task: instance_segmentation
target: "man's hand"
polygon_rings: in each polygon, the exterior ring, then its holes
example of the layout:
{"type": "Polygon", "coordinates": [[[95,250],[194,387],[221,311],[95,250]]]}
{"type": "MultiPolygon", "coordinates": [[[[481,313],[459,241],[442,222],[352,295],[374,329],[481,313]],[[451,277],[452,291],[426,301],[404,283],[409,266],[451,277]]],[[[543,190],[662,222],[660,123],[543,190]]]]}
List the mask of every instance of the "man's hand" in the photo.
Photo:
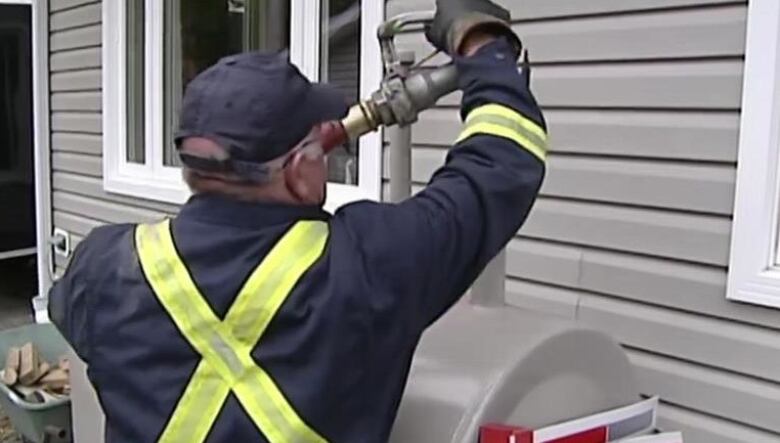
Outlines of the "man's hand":
{"type": "Polygon", "coordinates": [[[521,48],[521,42],[510,26],[511,17],[508,11],[488,0],[437,0],[437,7],[436,16],[426,32],[427,39],[437,48],[446,52],[451,55],[469,55],[485,44],[491,39],[501,35],[506,36],[513,42],[519,56],[521,48]]]}

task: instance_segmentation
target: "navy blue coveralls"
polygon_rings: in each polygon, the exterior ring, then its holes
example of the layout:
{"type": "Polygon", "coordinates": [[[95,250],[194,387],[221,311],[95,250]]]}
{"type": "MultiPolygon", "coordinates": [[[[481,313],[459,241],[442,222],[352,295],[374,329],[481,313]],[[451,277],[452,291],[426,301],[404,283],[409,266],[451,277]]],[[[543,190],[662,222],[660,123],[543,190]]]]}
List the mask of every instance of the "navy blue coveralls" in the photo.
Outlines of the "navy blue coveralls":
{"type": "MultiPolygon", "coordinates": [[[[450,151],[446,162],[422,192],[400,204],[361,202],[345,206],[331,216],[319,208],[243,203],[212,195],[194,195],[171,224],[177,250],[213,311],[222,319],[248,275],[292,224],[300,220],[323,220],[329,223],[330,235],[324,255],[307,272],[281,307],[252,356],[272,377],[302,418],[328,441],[342,443],[384,442],[388,439],[416,345],[424,329],[456,302],[497,252],[514,236],[531,209],[544,175],[543,155],[515,139],[478,132],[467,135],[450,151]]],[[[133,236],[133,224],[96,228],[78,247],[65,276],[49,291],[50,317],[88,366],[88,373],[106,415],[106,441],[139,443],[157,440],[200,359],[159,304],[141,270],[133,236]]],[[[457,59],[463,96],[462,117],[486,105],[496,104],[518,113],[517,130],[529,124],[543,131],[546,125],[528,86],[527,72],[519,72],[505,40],[484,47],[475,57],[457,59]]],[[[210,432],[208,442],[265,442],[232,393],[210,432]]]]}

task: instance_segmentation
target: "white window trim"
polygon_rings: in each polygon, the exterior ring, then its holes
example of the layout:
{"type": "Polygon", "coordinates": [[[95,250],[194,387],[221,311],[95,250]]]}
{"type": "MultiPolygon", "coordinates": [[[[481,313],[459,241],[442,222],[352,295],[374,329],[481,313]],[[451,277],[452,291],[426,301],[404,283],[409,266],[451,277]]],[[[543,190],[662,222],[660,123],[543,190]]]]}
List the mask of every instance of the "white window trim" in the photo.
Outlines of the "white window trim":
{"type": "MultiPolygon", "coordinates": [[[[146,0],[147,15],[147,34],[158,38],[146,38],[146,50],[151,62],[146,63],[147,79],[152,79],[146,86],[146,135],[146,164],[134,164],[126,160],[127,140],[126,32],[126,26],[124,2],[112,1],[103,3],[103,156],[104,189],[109,192],[141,198],[179,204],[184,203],[190,194],[181,178],[180,168],[163,166],[163,70],[163,48],[162,39],[164,23],[163,3],[158,0],[146,0]]],[[[291,0],[291,59],[313,82],[319,78],[320,62],[319,2],[308,0],[291,0]],[[312,26],[312,17],[317,17],[316,26],[312,26]]],[[[359,160],[359,182],[357,186],[329,183],[327,209],[332,211],[344,204],[363,199],[379,200],[381,196],[381,156],[382,137],[380,132],[361,137],[359,160]]],[[[381,53],[374,31],[384,19],[384,2],[377,0],[362,0],[361,35],[361,69],[360,96],[368,96],[379,84],[382,77],[381,53]]]]}
{"type": "Polygon", "coordinates": [[[728,299],[773,307],[780,307],[780,269],[777,258],[778,203],[780,199],[780,4],[777,0],[752,0],[749,4],[746,55],[735,207],[728,286],[728,299]]]}
{"type": "Polygon", "coordinates": [[[104,2],[103,9],[103,90],[103,163],[104,187],[106,191],[141,198],[183,204],[189,196],[189,191],[181,178],[180,168],[163,167],[163,135],[162,94],[155,91],[162,91],[163,72],[161,68],[163,55],[162,35],[164,18],[162,12],[163,2],[155,0],[145,0],[149,19],[146,23],[147,35],[158,35],[161,39],[145,39],[145,49],[149,63],[145,64],[147,79],[151,80],[145,91],[145,111],[147,116],[145,128],[145,164],[134,164],[126,160],[127,144],[127,132],[126,35],[125,2],[104,2]]]}

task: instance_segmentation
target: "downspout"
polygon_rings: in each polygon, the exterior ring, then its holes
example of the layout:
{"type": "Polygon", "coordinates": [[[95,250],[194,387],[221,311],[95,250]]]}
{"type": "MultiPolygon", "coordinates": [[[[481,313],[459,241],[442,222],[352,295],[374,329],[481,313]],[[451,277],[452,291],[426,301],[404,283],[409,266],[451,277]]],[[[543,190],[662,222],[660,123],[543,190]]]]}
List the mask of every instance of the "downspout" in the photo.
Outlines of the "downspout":
{"type": "Polygon", "coordinates": [[[34,133],[34,162],[36,213],[36,230],[37,268],[39,295],[32,300],[36,315],[36,321],[42,322],[48,320],[46,314],[47,296],[54,274],[54,263],[50,240],[52,228],[50,148],[50,142],[49,41],[49,0],[36,0],[31,3],[32,10],[33,72],[33,111],[34,133]]]}

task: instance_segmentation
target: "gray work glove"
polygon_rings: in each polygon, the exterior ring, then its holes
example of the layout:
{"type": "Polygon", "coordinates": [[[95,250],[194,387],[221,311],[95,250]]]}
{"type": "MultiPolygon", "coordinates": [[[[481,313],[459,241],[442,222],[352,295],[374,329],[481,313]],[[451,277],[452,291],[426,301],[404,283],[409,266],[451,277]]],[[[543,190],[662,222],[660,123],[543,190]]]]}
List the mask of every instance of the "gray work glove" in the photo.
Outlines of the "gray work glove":
{"type": "Polygon", "coordinates": [[[426,29],[426,38],[438,49],[452,55],[458,55],[462,45],[469,32],[478,29],[506,36],[515,47],[519,56],[522,46],[519,38],[510,28],[510,13],[502,7],[488,0],[436,0],[436,14],[433,21],[426,29]]]}

